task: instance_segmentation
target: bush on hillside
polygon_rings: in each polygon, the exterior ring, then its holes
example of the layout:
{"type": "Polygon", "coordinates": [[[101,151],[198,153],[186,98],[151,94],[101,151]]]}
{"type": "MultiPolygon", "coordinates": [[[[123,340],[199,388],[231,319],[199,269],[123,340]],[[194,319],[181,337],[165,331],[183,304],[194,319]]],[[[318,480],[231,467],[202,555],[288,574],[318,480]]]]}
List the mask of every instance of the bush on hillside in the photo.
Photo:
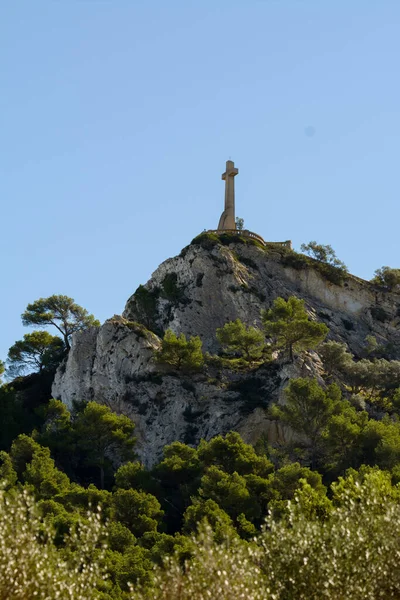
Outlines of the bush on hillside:
{"type": "Polygon", "coordinates": [[[101,540],[102,530],[98,515],[89,515],[87,523],[82,524],[65,539],[65,547],[59,551],[54,544],[54,532],[40,517],[33,501],[26,492],[15,492],[11,494],[0,491],[0,599],[27,600],[33,599],[46,600],[53,597],[62,600],[94,600],[100,597],[97,587],[104,580],[104,574],[100,565],[103,555],[101,540]]]}
{"type": "Polygon", "coordinates": [[[374,277],[371,281],[372,283],[389,291],[392,291],[400,287],[400,269],[392,268],[387,266],[383,266],[375,271],[374,277]]]}
{"type": "Polygon", "coordinates": [[[267,520],[267,526],[261,536],[248,545],[234,538],[220,544],[215,541],[211,529],[202,527],[194,545],[192,557],[182,565],[178,558],[169,559],[155,571],[154,587],[147,591],[133,593],[132,600],[205,600],[212,598],[223,600],[322,600],[372,600],[398,598],[400,594],[400,571],[398,567],[398,557],[400,553],[400,506],[388,475],[371,469],[361,479],[356,472],[334,486],[334,505],[322,507],[320,495],[304,482],[294,501],[288,503],[288,515],[286,519],[274,519],[271,515],[267,520]]]}
{"type": "Polygon", "coordinates": [[[201,369],[204,364],[204,356],[202,350],[202,343],[199,336],[192,336],[188,341],[183,333],[178,336],[169,329],[165,333],[160,350],[156,352],[155,356],[158,363],[168,365],[179,371],[193,372],[201,369]]]}

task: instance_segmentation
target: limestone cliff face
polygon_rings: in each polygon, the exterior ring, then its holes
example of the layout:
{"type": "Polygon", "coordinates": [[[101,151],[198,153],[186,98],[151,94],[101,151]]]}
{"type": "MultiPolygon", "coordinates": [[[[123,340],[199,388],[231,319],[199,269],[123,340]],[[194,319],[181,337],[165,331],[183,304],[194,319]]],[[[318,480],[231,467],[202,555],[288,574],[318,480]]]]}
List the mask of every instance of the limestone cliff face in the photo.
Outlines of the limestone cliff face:
{"type": "Polygon", "coordinates": [[[151,464],[159,458],[164,445],[176,440],[195,444],[203,437],[207,439],[233,429],[239,431],[246,441],[253,442],[265,432],[271,439],[288,435],[267,421],[264,408],[271,402],[282,399],[282,390],[290,377],[303,375],[305,369],[318,376],[320,364],[317,353],[309,353],[307,360],[290,365],[269,364],[245,375],[211,371],[188,378],[162,373],[153,360],[153,351],[159,347],[160,338],[134,323],[138,322],[159,333],[170,327],[174,332],[200,336],[205,349],[213,352],[219,350],[214,331],[226,322],[238,318],[249,324],[260,324],[260,310],[270,306],[275,297],[295,295],[304,299],[311,317],[328,325],[331,339],[346,342],[353,353],[358,355],[367,335],[375,335],[380,343],[389,343],[400,349],[400,295],[379,292],[366,282],[350,276],[341,286],[330,283],[313,267],[293,268],[279,251],[266,251],[254,245],[234,243],[228,246],[206,243],[189,245],[180,255],[161,264],[147,284],[129,299],[122,317],[113,317],[98,329],[91,329],[74,336],[67,362],[57,372],[53,386],[53,395],[72,407],[74,400],[95,400],[129,416],[135,421],[139,455],[146,464],[151,464]]]}
{"type": "MultiPolygon", "coordinates": [[[[345,341],[356,355],[362,346],[366,335],[373,334],[383,343],[400,341],[400,295],[379,291],[368,282],[351,276],[341,285],[330,283],[315,269],[309,266],[298,268],[288,266],[285,254],[272,250],[266,252],[255,245],[241,244],[215,245],[208,249],[194,244],[184,249],[180,256],[169,259],[160,265],[146,285],[151,297],[155,300],[153,313],[150,317],[151,326],[162,331],[169,327],[174,331],[200,336],[206,349],[215,351],[218,347],[214,331],[226,322],[238,318],[247,323],[260,324],[260,310],[270,306],[275,297],[295,295],[304,299],[311,316],[326,323],[331,331],[331,338],[345,341]],[[170,284],[175,281],[172,293],[170,284]]],[[[142,321],[146,317],[136,294],[128,300],[123,316],[128,319],[142,321]]]]}
{"type": "Polygon", "coordinates": [[[159,349],[160,342],[158,337],[135,324],[128,323],[118,315],[108,320],[99,328],[94,327],[73,335],[71,351],[70,350],[66,363],[62,364],[55,376],[52,390],[54,396],[61,399],[71,410],[74,401],[89,400],[95,399],[112,406],[122,399],[126,390],[126,386],[130,380],[148,375],[154,368],[151,362],[154,350],[159,349]]]}

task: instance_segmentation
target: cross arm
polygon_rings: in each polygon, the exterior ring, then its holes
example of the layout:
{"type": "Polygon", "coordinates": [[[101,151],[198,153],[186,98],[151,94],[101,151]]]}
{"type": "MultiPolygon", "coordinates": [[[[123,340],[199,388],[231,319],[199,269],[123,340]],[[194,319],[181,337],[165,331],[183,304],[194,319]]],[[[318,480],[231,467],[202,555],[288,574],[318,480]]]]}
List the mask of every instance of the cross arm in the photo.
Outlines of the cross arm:
{"type": "Polygon", "coordinates": [[[237,168],[233,168],[229,170],[222,174],[221,178],[222,180],[226,180],[226,177],[229,176],[235,176],[238,174],[239,170],[237,168]]]}

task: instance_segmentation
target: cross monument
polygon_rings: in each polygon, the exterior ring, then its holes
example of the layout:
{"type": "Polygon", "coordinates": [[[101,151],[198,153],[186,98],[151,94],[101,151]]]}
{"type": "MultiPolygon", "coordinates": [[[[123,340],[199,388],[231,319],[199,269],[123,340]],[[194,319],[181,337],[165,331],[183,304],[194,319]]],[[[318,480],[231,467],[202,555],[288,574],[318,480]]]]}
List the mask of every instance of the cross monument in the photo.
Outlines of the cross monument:
{"type": "Polygon", "coordinates": [[[222,180],[225,180],[225,204],[224,211],[221,216],[219,221],[218,230],[232,230],[236,229],[235,214],[235,201],[234,178],[238,173],[238,169],[234,167],[234,162],[229,159],[226,163],[226,171],[222,175],[222,180]]]}

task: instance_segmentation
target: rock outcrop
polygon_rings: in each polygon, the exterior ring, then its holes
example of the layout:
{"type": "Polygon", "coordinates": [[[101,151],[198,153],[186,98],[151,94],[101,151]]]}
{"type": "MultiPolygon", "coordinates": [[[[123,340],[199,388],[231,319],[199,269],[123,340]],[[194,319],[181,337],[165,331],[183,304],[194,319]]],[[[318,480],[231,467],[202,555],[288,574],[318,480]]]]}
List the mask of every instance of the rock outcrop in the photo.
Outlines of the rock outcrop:
{"type": "Polygon", "coordinates": [[[374,335],[380,343],[400,349],[400,295],[378,290],[369,283],[351,276],[339,284],[328,281],[316,264],[296,262],[289,252],[260,248],[257,244],[219,242],[206,236],[201,236],[177,256],[162,263],[145,286],[141,286],[128,301],[122,317],[112,317],[102,327],[75,334],[67,361],[58,369],[53,386],[53,395],[72,407],[74,400],[95,400],[129,416],[135,421],[139,455],[146,464],[151,464],[159,458],[164,445],[176,440],[195,444],[203,437],[207,439],[233,429],[239,431],[247,442],[255,442],[264,432],[272,439],[288,435],[266,419],[265,409],[271,401],[282,399],[282,390],[290,377],[300,376],[306,368],[317,376],[321,365],[317,353],[309,353],[306,360],[291,365],[267,364],[254,371],[243,374],[221,371],[198,374],[190,378],[160,371],[153,359],[153,354],[160,344],[159,335],[168,328],[177,333],[201,336],[205,350],[218,352],[215,330],[226,322],[239,318],[249,324],[260,324],[260,310],[270,306],[275,297],[295,295],[304,299],[311,318],[325,322],[330,329],[329,338],[345,342],[356,356],[360,355],[366,335],[374,335]]]}

